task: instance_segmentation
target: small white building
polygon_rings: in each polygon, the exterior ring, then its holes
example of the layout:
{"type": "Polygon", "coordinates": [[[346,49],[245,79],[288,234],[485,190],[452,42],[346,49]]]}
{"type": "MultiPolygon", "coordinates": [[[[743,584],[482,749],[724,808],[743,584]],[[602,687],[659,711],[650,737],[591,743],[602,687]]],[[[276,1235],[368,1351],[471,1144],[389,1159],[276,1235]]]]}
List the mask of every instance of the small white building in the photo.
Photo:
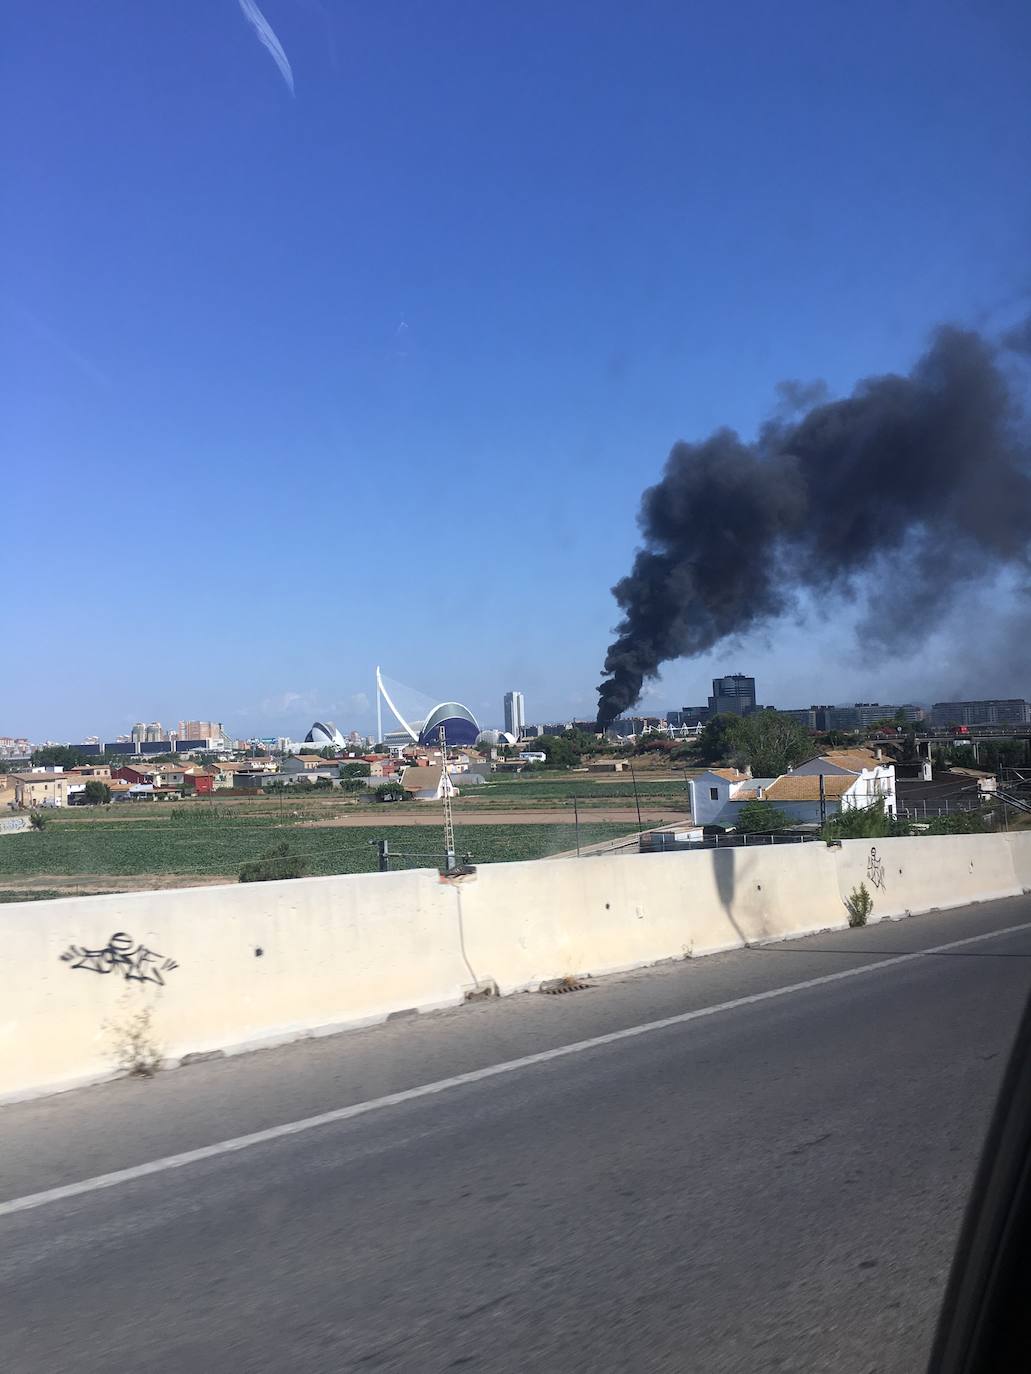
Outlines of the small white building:
{"type": "Polygon", "coordinates": [[[428,766],[411,766],[404,769],[401,776],[401,786],[417,800],[440,801],[446,787],[452,796],[459,794],[451,777],[440,764],[432,764],[428,766]]]}
{"type": "Polygon", "coordinates": [[[864,750],[840,750],[817,757],[776,778],[754,778],[733,768],[710,769],[689,781],[694,825],[716,825],[736,829],[741,806],[750,801],[768,801],[789,817],[793,823],[820,823],[822,816],[831,817],[843,810],[862,809],[882,801],[887,814],[894,816],[897,812],[894,766],[864,750]]]}

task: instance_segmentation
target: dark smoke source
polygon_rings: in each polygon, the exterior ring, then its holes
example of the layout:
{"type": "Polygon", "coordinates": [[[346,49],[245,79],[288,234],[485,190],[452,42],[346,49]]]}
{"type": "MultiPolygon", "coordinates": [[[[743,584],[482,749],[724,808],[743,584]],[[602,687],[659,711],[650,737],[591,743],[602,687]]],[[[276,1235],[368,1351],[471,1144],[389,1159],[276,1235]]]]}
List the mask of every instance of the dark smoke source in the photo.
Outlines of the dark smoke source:
{"type": "MultiPolygon", "coordinates": [[[[889,375],[861,381],[849,398],[815,406],[800,418],[771,420],[754,443],[745,443],[729,428],[699,443],[677,443],[669,455],[662,480],[643,494],[639,521],[644,539],[630,572],[612,590],[624,614],[605,660],[606,677],[599,687],[599,722],[606,724],[638,700],[643,683],[671,658],[694,656],[786,612],[800,590],[864,606],[863,639],[867,653],[921,642],[958,587],[1014,565],[1028,569],[1031,534],[1031,454],[1026,417],[995,346],[975,332],[945,326],[908,376],[889,375]]],[[[1008,335],[1004,344],[1019,351],[1031,334],[1031,322],[1008,335]]]]}

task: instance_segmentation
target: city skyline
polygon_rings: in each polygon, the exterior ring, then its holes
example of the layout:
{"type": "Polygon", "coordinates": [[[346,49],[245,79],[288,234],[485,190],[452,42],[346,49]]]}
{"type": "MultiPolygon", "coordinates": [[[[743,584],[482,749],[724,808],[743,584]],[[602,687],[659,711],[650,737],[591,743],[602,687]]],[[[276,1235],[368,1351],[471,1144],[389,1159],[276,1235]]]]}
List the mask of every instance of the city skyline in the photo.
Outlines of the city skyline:
{"type": "MultiPolygon", "coordinates": [[[[936,694],[910,694],[889,693],[861,698],[850,695],[836,699],[823,691],[809,692],[806,700],[770,702],[764,699],[761,685],[753,675],[743,675],[736,671],[719,674],[711,683],[713,688],[736,677],[744,679],[736,688],[745,700],[744,710],[750,709],[754,699],[756,705],[799,715],[812,709],[829,708],[850,712],[857,706],[859,722],[869,724],[884,713],[921,706],[930,714],[935,705],[959,705],[965,702],[1008,702],[1031,699],[1031,692],[971,694],[960,697],[940,697],[936,694]]],[[[73,734],[49,729],[38,735],[21,731],[6,731],[0,728],[0,738],[28,740],[35,745],[57,743],[75,744],[99,740],[128,740],[136,736],[135,729],[119,733],[104,731],[73,734]]],[[[307,714],[296,718],[289,728],[258,730],[236,729],[231,721],[225,729],[226,739],[283,739],[301,741],[312,725],[312,718],[307,714]]],[[[676,703],[671,699],[626,711],[625,718],[652,717],[662,720],[685,709],[690,703],[676,703]]],[[[541,712],[528,720],[523,714],[522,726],[535,726],[554,721],[583,721],[591,718],[578,711],[541,712]]],[[[363,739],[377,737],[373,712],[368,726],[360,720],[342,722],[344,735],[360,734],[363,739]]],[[[139,737],[151,743],[176,737],[178,731],[159,731],[160,720],[155,719],[147,723],[139,737]]],[[[714,697],[709,693],[708,704],[695,703],[690,710],[711,712],[714,697]]],[[[504,693],[501,715],[507,720],[508,698],[513,695],[522,699],[522,692],[504,693]]],[[[480,718],[480,729],[499,729],[508,727],[480,718]]],[[[736,712],[738,708],[732,704],[723,706],[724,711],[736,712]]]]}

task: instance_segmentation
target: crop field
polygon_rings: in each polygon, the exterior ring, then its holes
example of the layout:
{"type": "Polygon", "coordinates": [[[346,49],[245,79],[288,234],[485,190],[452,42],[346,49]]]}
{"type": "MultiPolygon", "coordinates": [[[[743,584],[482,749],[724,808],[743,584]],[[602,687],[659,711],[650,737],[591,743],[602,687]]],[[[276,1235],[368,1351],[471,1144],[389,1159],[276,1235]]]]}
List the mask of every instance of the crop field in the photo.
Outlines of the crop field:
{"type": "MultiPolygon", "coordinates": [[[[376,829],[369,826],[320,829],[280,822],[274,814],[252,815],[249,808],[190,809],[183,807],[160,811],[152,804],[147,820],[141,814],[87,819],[81,812],[51,816],[44,830],[6,837],[0,845],[0,889],[16,893],[25,881],[101,874],[106,887],[118,887],[118,877],[171,874],[236,879],[243,863],[264,856],[271,846],[287,841],[291,852],[307,859],[311,876],[373,871],[377,868],[376,829]]],[[[469,853],[474,863],[535,859],[575,848],[577,837],[573,824],[476,825],[463,829],[459,820],[455,825],[458,855],[469,853]]],[[[442,839],[437,827],[392,825],[383,829],[398,867],[431,867],[442,862],[442,839]]],[[[580,823],[580,842],[586,846],[627,832],[626,823],[580,823]]]]}

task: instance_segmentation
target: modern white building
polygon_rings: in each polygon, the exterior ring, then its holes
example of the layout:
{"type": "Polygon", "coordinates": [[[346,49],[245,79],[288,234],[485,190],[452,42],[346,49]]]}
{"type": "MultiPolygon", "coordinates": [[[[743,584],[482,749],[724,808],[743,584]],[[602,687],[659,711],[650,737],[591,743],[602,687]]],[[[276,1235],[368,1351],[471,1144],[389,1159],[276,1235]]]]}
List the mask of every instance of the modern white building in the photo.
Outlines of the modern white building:
{"type": "Polygon", "coordinates": [[[504,695],[504,710],[505,732],[519,739],[525,726],[525,707],[523,694],[518,691],[510,691],[504,695]]]}

